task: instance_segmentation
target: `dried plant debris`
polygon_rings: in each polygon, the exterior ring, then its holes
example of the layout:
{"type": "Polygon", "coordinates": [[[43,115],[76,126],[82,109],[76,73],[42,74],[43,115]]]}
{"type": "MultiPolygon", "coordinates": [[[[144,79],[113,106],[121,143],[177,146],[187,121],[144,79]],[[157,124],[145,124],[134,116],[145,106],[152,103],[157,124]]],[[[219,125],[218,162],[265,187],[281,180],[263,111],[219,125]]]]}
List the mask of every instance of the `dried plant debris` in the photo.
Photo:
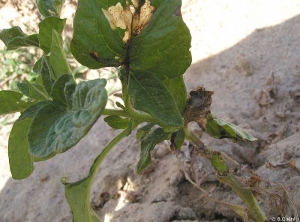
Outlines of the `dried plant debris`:
{"type": "Polygon", "coordinates": [[[150,0],[146,0],[144,4],[140,7],[140,2],[136,0],[133,0],[131,5],[127,1],[127,5],[124,9],[120,2],[115,5],[108,8],[108,10],[102,8],[102,10],[112,29],[120,28],[126,30],[122,41],[126,44],[133,35],[138,35],[141,31],[149,22],[155,10],[155,7],[151,5],[150,0]]]}
{"type": "Polygon", "coordinates": [[[264,106],[270,105],[270,104],[274,103],[275,100],[273,99],[275,98],[277,94],[276,90],[276,86],[274,74],[273,72],[270,77],[267,80],[262,89],[261,88],[257,94],[256,99],[258,101],[259,105],[264,106]]]}
{"type": "Polygon", "coordinates": [[[211,91],[207,91],[202,87],[198,87],[197,89],[190,92],[190,96],[187,101],[187,107],[184,113],[184,121],[185,127],[190,121],[195,121],[204,132],[215,138],[221,139],[224,138],[229,138],[235,142],[238,140],[244,140],[253,141],[257,140],[257,139],[244,130],[239,127],[220,119],[215,117],[211,114],[210,107],[212,102],[212,98],[213,92],[211,91]]]}
{"type": "Polygon", "coordinates": [[[203,129],[201,130],[205,130],[207,121],[207,117],[210,112],[210,107],[212,102],[212,98],[211,96],[215,93],[212,91],[206,91],[204,87],[199,87],[195,90],[190,91],[190,96],[188,99],[187,103],[187,107],[184,113],[184,124],[186,125],[190,122],[194,121],[203,129]]]}

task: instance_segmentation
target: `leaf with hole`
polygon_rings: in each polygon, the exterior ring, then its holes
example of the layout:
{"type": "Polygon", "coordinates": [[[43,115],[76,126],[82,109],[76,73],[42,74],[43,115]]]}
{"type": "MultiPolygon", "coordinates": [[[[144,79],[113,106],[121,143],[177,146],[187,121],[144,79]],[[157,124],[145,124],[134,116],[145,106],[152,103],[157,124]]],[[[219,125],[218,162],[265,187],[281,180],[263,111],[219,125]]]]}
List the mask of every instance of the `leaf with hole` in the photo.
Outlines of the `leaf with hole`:
{"type": "MultiPolygon", "coordinates": [[[[77,11],[74,20],[74,32],[73,39],[71,43],[71,51],[75,58],[82,64],[90,68],[96,69],[107,66],[120,66],[123,60],[126,56],[127,46],[124,44],[122,39],[126,30],[119,28],[112,28],[107,18],[106,18],[103,10],[106,10],[117,3],[116,1],[98,0],[100,1],[88,0],[79,0],[77,11]]],[[[122,7],[126,6],[126,0],[120,0],[122,7]]]]}
{"type": "Polygon", "coordinates": [[[174,78],[182,75],[191,64],[191,57],[190,48],[191,36],[187,27],[178,11],[180,12],[181,0],[159,0],[155,1],[151,1],[151,3],[156,9],[151,19],[146,27],[131,41],[129,50],[130,64],[133,71],[141,70],[150,71],[163,80],[169,78],[174,78]]]}

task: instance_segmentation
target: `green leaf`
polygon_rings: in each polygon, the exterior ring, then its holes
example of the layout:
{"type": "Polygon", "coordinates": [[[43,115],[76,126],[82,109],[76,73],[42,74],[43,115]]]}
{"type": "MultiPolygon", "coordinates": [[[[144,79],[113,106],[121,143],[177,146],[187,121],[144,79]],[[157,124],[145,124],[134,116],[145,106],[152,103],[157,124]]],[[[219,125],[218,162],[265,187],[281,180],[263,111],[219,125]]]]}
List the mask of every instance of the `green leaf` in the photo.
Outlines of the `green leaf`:
{"type": "MultiPolygon", "coordinates": [[[[51,96],[55,102],[59,103],[64,106],[71,107],[72,107],[72,105],[68,106],[67,104],[65,92],[65,88],[67,83],[70,83],[75,85],[75,80],[74,80],[72,75],[68,74],[63,74],[65,75],[60,76],[54,83],[52,87],[51,94],[51,96]]],[[[73,94],[73,89],[72,92],[73,94]]]]}
{"type": "Polygon", "coordinates": [[[42,69],[42,65],[43,57],[42,57],[38,59],[35,63],[33,67],[33,71],[38,74],[41,74],[42,69]]]}
{"type": "Polygon", "coordinates": [[[187,94],[186,87],[184,81],[183,76],[179,76],[179,77],[164,80],[163,82],[168,89],[172,95],[174,99],[181,114],[183,114],[184,111],[186,107],[187,101],[187,94]]]}
{"type": "Polygon", "coordinates": [[[180,149],[182,146],[184,142],[185,138],[185,132],[183,128],[180,128],[177,132],[173,133],[171,137],[171,142],[175,149],[180,149]]]}
{"type": "Polygon", "coordinates": [[[36,0],[36,4],[41,15],[42,14],[44,17],[55,16],[59,17],[61,12],[62,7],[65,1],[63,0],[36,0]]]}
{"type": "Polygon", "coordinates": [[[162,82],[153,73],[145,71],[146,72],[139,71],[134,73],[130,73],[130,77],[129,81],[128,92],[131,99],[132,104],[135,109],[143,111],[148,113],[159,121],[161,125],[177,127],[182,127],[183,123],[181,115],[171,94],[162,82]]]}
{"type": "Polygon", "coordinates": [[[56,77],[57,78],[62,75],[65,74],[71,74],[71,70],[67,62],[63,48],[61,36],[53,28],[52,33],[52,42],[50,51],[51,51],[49,62],[51,66],[56,77]]]}
{"type": "Polygon", "coordinates": [[[229,138],[233,140],[233,141],[237,141],[238,139],[243,140],[253,141],[257,140],[257,139],[247,132],[234,124],[228,123],[220,119],[213,117],[210,113],[207,118],[207,122],[205,132],[207,133],[211,136],[220,139],[225,138],[229,138]]]}
{"type": "Polygon", "coordinates": [[[151,123],[149,123],[145,125],[138,129],[136,135],[136,139],[139,141],[143,140],[149,133],[150,132],[152,128],[155,124],[151,123]]]}
{"type": "Polygon", "coordinates": [[[147,167],[151,162],[151,157],[150,152],[155,148],[156,144],[160,143],[165,140],[167,139],[170,134],[171,133],[167,133],[161,128],[157,128],[145,138],[142,140],[141,145],[141,151],[140,158],[137,165],[137,173],[141,173],[141,171],[147,167]]]}
{"type": "Polygon", "coordinates": [[[9,42],[13,40],[14,38],[19,37],[27,37],[27,35],[22,31],[20,27],[16,26],[14,27],[13,27],[9,29],[3,29],[0,33],[0,38],[7,47],[9,43],[9,42]]]}
{"type": "MultiPolygon", "coordinates": [[[[54,102],[41,108],[34,117],[31,124],[28,134],[29,149],[33,156],[40,159],[47,159],[59,153],[65,152],[79,142],[81,138],[85,136],[104,110],[107,100],[107,93],[105,89],[106,81],[105,79],[98,79],[85,82],[82,82],[76,85],[74,92],[70,94],[72,102],[71,107],[61,106],[54,102]]],[[[69,96],[65,94],[66,97],[69,96]]]]}
{"type": "Polygon", "coordinates": [[[40,74],[41,74],[43,85],[44,86],[46,91],[48,94],[49,96],[51,93],[51,91],[53,83],[56,78],[54,75],[52,68],[49,63],[48,58],[47,56],[43,55],[41,59],[41,64],[40,62],[41,67],[39,67],[41,72],[40,74]]]}
{"type": "Polygon", "coordinates": [[[43,21],[42,20],[39,24],[39,36],[40,47],[45,53],[49,53],[52,41],[52,32],[53,28],[59,35],[61,35],[65,25],[66,21],[66,19],[61,19],[53,16],[45,18],[43,21]]]}
{"type": "Polygon", "coordinates": [[[121,102],[116,102],[116,106],[124,110],[125,110],[125,106],[120,103],[121,102]]]}
{"type": "Polygon", "coordinates": [[[211,161],[211,163],[214,168],[214,169],[218,171],[219,175],[222,175],[227,172],[227,167],[225,161],[223,160],[221,155],[217,154],[213,154],[210,161],[211,161]]]}
{"type": "Polygon", "coordinates": [[[20,28],[20,27],[17,26],[9,29],[3,29],[0,33],[0,39],[3,41],[7,48],[7,50],[14,50],[20,48],[20,47],[33,46],[39,47],[39,42],[37,33],[29,36],[23,32],[20,28]]]}
{"type": "Polygon", "coordinates": [[[191,54],[189,50],[191,46],[191,36],[189,31],[180,14],[180,10],[181,0],[159,0],[150,2],[156,7],[156,9],[149,23],[132,41],[130,45],[129,54],[131,63],[130,66],[133,71],[140,70],[149,70],[163,80],[169,78],[174,78],[182,75],[191,64],[191,54]]]}
{"type": "Polygon", "coordinates": [[[113,116],[109,116],[105,118],[104,117],[104,121],[111,127],[115,129],[124,129],[128,127],[129,123],[130,120],[127,118],[122,118],[118,116],[112,115],[113,116]]]}
{"type": "Polygon", "coordinates": [[[36,102],[27,102],[23,100],[22,99],[23,95],[20,93],[15,91],[3,90],[1,91],[0,92],[0,115],[12,113],[16,112],[20,112],[24,110],[28,107],[34,104],[36,102]]]}
{"type": "Polygon", "coordinates": [[[31,84],[29,81],[25,80],[25,82],[19,83],[17,83],[18,88],[21,93],[26,96],[33,99],[38,100],[46,100],[50,99],[45,91],[44,87],[42,85],[36,84],[31,84]]]}
{"type": "Polygon", "coordinates": [[[125,7],[126,0],[113,1],[101,0],[96,1],[92,0],[79,0],[76,14],[74,18],[74,32],[73,39],[71,43],[71,51],[75,58],[82,64],[90,68],[95,69],[107,66],[113,66],[118,67],[126,55],[127,47],[122,40],[125,30],[118,28],[112,29],[107,19],[104,14],[103,9],[106,10],[111,6],[119,2],[125,7]]]}
{"type": "Polygon", "coordinates": [[[28,145],[27,136],[28,131],[33,117],[40,108],[50,103],[47,101],[43,101],[33,105],[24,111],[22,114],[14,124],[9,137],[8,146],[8,153],[11,173],[13,178],[17,180],[24,179],[30,176],[34,169],[33,163],[35,158],[30,154],[28,145]]]}

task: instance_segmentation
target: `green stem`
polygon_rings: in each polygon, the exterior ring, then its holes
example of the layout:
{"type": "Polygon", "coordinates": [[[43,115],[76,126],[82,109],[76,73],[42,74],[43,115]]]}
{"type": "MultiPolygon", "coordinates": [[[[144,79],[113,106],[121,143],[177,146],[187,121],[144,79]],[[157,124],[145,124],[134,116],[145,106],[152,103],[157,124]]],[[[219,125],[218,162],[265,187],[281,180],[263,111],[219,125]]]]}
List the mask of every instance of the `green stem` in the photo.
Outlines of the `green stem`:
{"type": "Polygon", "coordinates": [[[125,108],[127,109],[126,111],[119,109],[121,110],[115,109],[105,109],[102,114],[103,115],[115,115],[119,116],[126,117],[133,119],[139,122],[148,122],[157,123],[157,120],[155,119],[151,116],[149,114],[143,113],[138,112],[127,107],[130,107],[128,106],[125,108]]]}
{"type": "MultiPolygon", "coordinates": [[[[125,129],[112,140],[102,151],[97,157],[94,161],[94,162],[91,168],[90,167],[90,172],[88,177],[91,177],[93,181],[93,179],[97,172],[97,170],[102,162],[115,145],[119,143],[122,139],[128,136],[128,134],[127,129],[125,129]]],[[[137,122],[133,124],[132,129],[133,131],[139,124],[139,122],[137,122]]]]}
{"type": "Polygon", "coordinates": [[[184,127],[184,131],[185,133],[186,139],[192,142],[198,147],[201,148],[199,147],[204,147],[204,145],[202,141],[192,132],[186,127],[184,127]]]}
{"type": "Polygon", "coordinates": [[[267,219],[264,213],[260,207],[250,188],[246,188],[240,181],[236,179],[234,175],[230,174],[226,176],[217,176],[217,179],[222,183],[223,183],[232,188],[235,193],[240,197],[247,206],[250,214],[253,219],[258,222],[263,222],[267,219]]]}
{"type": "Polygon", "coordinates": [[[119,116],[126,117],[130,118],[131,117],[128,113],[123,110],[119,109],[104,109],[104,112],[103,110],[102,115],[114,115],[119,116]]]}

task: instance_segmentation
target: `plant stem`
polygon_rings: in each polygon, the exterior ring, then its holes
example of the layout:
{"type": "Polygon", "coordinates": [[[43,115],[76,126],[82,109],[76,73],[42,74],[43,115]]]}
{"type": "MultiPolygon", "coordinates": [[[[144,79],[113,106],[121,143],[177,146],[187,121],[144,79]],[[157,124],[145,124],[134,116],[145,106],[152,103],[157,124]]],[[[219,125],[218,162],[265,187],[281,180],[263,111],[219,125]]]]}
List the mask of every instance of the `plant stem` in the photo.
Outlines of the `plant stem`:
{"type": "Polygon", "coordinates": [[[157,123],[157,120],[155,119],[151,116],[149,114],[143,113],[138,112],[134,110],[131,110],[127,108],[127,110],[126,111],[119,109],[105,109],[102,114],[103,115],[113,115],[125,117],[131,118],[139,122],[150,122],[157,123]]]}
{"type": "Polygon", "coordinates": [[[197,147],[201,148],[205,146],[204,145],[202,141],[192,132],[186,127],[184,127],[184,131],[186,136],[186,139],[194,143],[197,147]]]}
{"type": "Polygon", "coordinates": [[[113,115],[125,117],[129,117],[129,118],[131,117],[128,113],[123,110],[119,109],[104,109],[104,112],[103,110],[102,115],[113,115]]]}
{"type": "MultiPolygon", "coordinates": [[[[91,181],[94,178],[97,172],[97,170],[102,162],[115,145],[119,143],[122,139],[128,136],[128,134],[127,129],[125,129],[112,140],[102,151],[97,157],[94,161],[94,162],[91,168],[90,167],[90,172],[88,177],[92,176],[91,177],[91,181]]],[[[133,124],[132,129],[133,131],[139,124],[139,122],[137,122],[133,124]]]]}
{"type": "Polygon", "coordinates": [[[235,176],[231,174],[230,174],[226,176],[217,176],[217,178],[220,182],[225,184],[233,189],[233,190],[243,201],[247,206],[250,214],[253,219],[258,222],[263,222],[267,219],[264,213],[261,209],[259,205],[250,188],[246,188],[239,180],[237,180],[235,176]]]}

